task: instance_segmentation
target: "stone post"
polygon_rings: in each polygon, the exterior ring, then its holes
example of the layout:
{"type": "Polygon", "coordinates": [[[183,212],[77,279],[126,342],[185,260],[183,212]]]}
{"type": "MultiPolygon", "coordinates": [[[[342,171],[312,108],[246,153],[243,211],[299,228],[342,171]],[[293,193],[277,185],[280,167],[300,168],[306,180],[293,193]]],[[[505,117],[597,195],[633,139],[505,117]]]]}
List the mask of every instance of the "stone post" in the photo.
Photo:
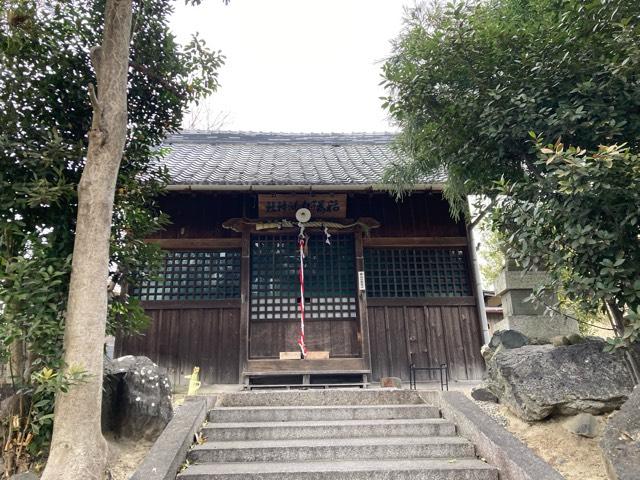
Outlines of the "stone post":
{"type": "MultiPolygon", "coordinates": [[[[560,314],[554,313],[550,315],[545,312],[546,308],[543,304],[525,301],[532,293],[534,289],[543,284],[547,277],[547,273],[543,271],[533,271],[525,272],[509,261],[495,282],[495,291],[501,298],[504,315],[504,319],[495,325],[494,330],[516,330],[533,340],[541,342],[546,342],[556,336],[568,335],[579,332],[577,322],[560,314]]],[[[549,292],[546,296],[545,303],[552,306],[557,298],[554,293],[549,292]]]]}

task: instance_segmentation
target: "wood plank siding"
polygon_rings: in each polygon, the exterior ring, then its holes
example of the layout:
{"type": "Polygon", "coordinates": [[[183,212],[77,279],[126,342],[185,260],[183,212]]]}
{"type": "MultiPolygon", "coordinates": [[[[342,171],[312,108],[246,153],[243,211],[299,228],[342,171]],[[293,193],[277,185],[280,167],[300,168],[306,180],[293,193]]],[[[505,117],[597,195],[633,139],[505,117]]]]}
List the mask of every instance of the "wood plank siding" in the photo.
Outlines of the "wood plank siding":
{"type": "MultiPolygon", "coordinates": [[[[484,371],[484,363],[480,354],[481,334],[478,323],[476,307],[467,305],[456,306],[430,305],[425,301],[423,305],[400,306],[396,305],[383,306],[379,303],[374,306],[369,306],[369,329],[372,354],[372,377],[374,381],[387,376],[399,377],[405,380],[409,380],[408,366],[413,355],[413,361],[419,366],[436,366],[447,362],[451,377],[460,380],[481,379],[484,371]]],[[[417,381],[424,381],[437,378],[435,373],[417,372],[417,381]]]]}
{"type": "MultiPolygon", "coordinates": [[[[144,306],[151,319],[149,329],[141,335],[117,338],[116,355],[145,355],[167,369],[174,384],[185,384],[193,366],[200,366],[202,383],[237,383],[242,381],[242,372],[263,368],[286,369],[287,363],[274,364],[280,352],[298,350],[297,341],[299,322],[292,317],[251,321],[252,269],[252,235],[223,228],[222,223],[231,218],[258,219],[258,197],[256,193],[170,192],[160,200],[161,208],[171,217],[172,223],[148,241],[155,242],[168,251],[181,252],[234,251],[240,274],[240,288],[229,297],[218,300],[181,300],[144,302],[144,306]]],[[[416,288],[401,288],[381,294],[357,291],[357,318],[313,318],[306,323],[306,343],[310,351],[329,351],[331,361],[314,365],[335,368],[340,365],[364,371],[371,369],[371,378],[375,381],[385,376],[396,376],[408,381],[408,366],[412,356],[417,366],[434,366],[447,362],[452,379],[481,379],[485,366],[480,353],[482,338],[476,306],[478,295],[473,289],[470,265],[458,268],[456,288],[427,297],[416,288]],[[458,288],[464,268],[468,273],[468,290],[458,288]]],[[[367,270],[367,258],[371,250],[393,249],[418,250],[417,256],[426,249],[456,252],[458,258],[468,258],[468,243],[464,222],[451,220],[448,202],[437,192],[415,193],[397,202],[386,193],[347,193],[347,219],[372,218],[381,224],[369,232],[355,229],[355,271],[367,270]]],[[[400,276],[404,259],[398,259],[395,267],[400,276]]],[[[436,377],[419,372],[418,381],[436,377]]],[[[412,266],[412,279],[424,271],[412,266]]],[[[379,257],[378,265],[386,265],[386,257],[379,257]]]]}
{"type": "MultiPolygon", "coordinates": [[[[357,337],[357,321],[338,321],[334,320],[330,322],[314,321],[307,321],[305,327],[307,348],[311,351],[329,351],[332,358],[358,357],[360,353],[360,347],[357,337]]],[[[250,359],[259,359],[278,358],[279,352],[290,351],[299,351],[297,341],[300,325],[299,321],[278,321],[276,322],[256,322],[251,325],[250,332],[250,359]]]]}
{"type": "Polygon", "coordinates": [[[240,302],[220,302],[219,306],[215,306],[215,302],[209,302],[209,306],[190,305],[186,301],[183,306],[163,305],[161,301],[154,304],[145,304],[145,311],[151,317],[149,329],[140,335],[118,337],[115,350],[117,356],[132,354],[147,356],[167,370],[171,381],[175,385],[186,385],[190,381],[184,377],[190,375],[194,366],[200,366],[200,379],[205,384],[238,383],[239,375],[239,363],[240,317],[240,302]]]}
{"type": "MultiPolygon", "coordinates": [[[[354,193],[347,196],[347,217],[353,219],[361,217],[373,217],[381,223],[380,227],[370,231],[370,238],[383,237],[466,237],[465,225],[463,221],[454,222],[449,215],[449,205],[439,192],[429,192],[410,195],[397,202],[387,194],[375,193],[354,193]]],[[[172,224],[153,236],[158,239],[191,239],[241,238],[241,234],[221,227],[224,221],[231,218],[258,218],[258,201],[257,194],[199,192],[185,193],[173,192],[161,198],[159,202],[162,210],[170,216],[172,224]]]]}

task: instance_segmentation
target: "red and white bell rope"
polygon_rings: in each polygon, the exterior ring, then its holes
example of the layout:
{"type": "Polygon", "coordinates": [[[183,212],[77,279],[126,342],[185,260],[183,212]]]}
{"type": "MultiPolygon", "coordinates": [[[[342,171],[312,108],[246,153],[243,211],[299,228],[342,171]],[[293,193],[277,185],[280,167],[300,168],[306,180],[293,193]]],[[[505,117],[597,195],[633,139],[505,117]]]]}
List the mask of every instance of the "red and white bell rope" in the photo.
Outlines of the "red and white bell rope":
{"type": "Polygon", "coordinates": [[[301,350],[303,358],[306,358],[308,352],[305,343],[305,327],[304,323],[305,319],[305,305],[304,298],[305,300],[304,281],[304,257],[305,239],[302,227],[298,240],[300,263],[299,271],[300,291],[300,300],[299,304],[300,314],[300,334],[298,340],[298,344],[301,350]]]}

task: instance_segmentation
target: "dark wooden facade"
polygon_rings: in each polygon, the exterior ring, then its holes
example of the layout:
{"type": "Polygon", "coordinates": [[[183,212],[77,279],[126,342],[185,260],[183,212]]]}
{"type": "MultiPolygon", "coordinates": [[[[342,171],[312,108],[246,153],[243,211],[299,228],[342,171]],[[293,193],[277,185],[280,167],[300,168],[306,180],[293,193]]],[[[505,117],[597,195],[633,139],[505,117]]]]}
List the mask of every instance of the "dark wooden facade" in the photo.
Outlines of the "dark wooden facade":
{"type": "MultiPolygon", "coordinates": [[[[116,342],[116,355],[135,354],[146,355],[170,371],[174,383],[184,383],[193,366],[201,367],[201,380],[206,383],[239,383],[246,374],[279,373],[287,374],[324,373],[328,375],[355,373],[367,374],[375,381],[384,376],[397,376],[408,380],[408,364],[412,358],[418,365],[431,366],[447,362],[452,379],[480,379],[485,368],[480,352],[482,339],[477,310],[478,295],[473,288],[472,270],[465,254],[465,273],[470,290],[465,295],[405,296],[401,293],[387,297],[359,292],[357,300],[357,317],[307,321],[306,334],[309,349],[330,351],[330,360],[278,360],[278,352],[295,351],[299,321],[293,317],[276,321],[252,321],[250,312],[252,239],[256,232],[237,232],[223,227],[224,222],[232,218],[258,219],[257,193],[172,192],[163,199],[163,208],[171,217],[173,223],[153,240],[169,251],[234,251],[239,255],[240,287],[237,298],[218,300],[178,300],[146,301],[144,305],[152,320],[149,330],[142,335],[120,338],[116,342]]],[[[466,253],[468,247],[465,224],[451,220],[448,204],[439,192],[415,193],[398,202],[385,193],[354,193],[347,196],[347,219],[369,217],[379,221],[379,227],[365,233],[361,227],[347,231],[353,236],[354,271],[365,271],[369,290],[369,272],[364,260],[371,252],[450,248],[466,253]]],[[[403,264],[399,263],[396,271],[402,272],[403,264]]]]}

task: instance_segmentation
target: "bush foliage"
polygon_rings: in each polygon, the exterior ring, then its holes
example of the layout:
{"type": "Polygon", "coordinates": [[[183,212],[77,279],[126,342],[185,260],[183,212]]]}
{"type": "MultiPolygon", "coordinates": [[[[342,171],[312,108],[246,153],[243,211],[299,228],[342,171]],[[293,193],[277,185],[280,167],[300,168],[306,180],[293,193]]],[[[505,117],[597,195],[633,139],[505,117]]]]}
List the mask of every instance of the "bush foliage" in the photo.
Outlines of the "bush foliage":
{"type": "MultiPolygon", "coordinates": [[[[96,83],[90,60],[91,49],[100,43],[105,0],[90,2],[79,0],[0,0],[0,194],[0,303],[2,307],[0,327],[0,357],[11,358],[15,380],[37,394],[43,385],[59,388],[63,331],[77,207],[76,189],[84,163],[92,112],[88,94],[89,83],[96,83]],[[37,383],[44,377],[33,372],[51,372],[44,382],[37,383]]],[[[163,152],[157,148],[166,135],[177,130],[188,105],[215,91],[218,86],[217,72],[224,60],[219,52],[211,51],[197,35],[185,46],[178,45],[167,24],[174,3],[169,0],[134,0],[134,30],[132,36],[128,94],[129,122],[127,140],[116,193],[111,241],[110,282],[110,305],[109,332],[138,330],[145,324],[146,318],[139,302],[126,294],[127,286],[136,285],[153,274],[161,259],[160,249],[143,241],[144,237],[165,225],[168,220],[159,210],[156,200],[168,180],[167,174],[156,161],[163,152]]],[[[52,406],[38,405],[38,413],[47,416],[52,406]]],[[[32,428],[32,433],[42,436],[49,425],[43,422],[39,431],[32,428]]]]}
{"type": "Polygon", "coordinates": [[[585,310],[607,308],[625,339],[637,338],[640,265],[638,245],[639,174],[637,154],[640,150],[640,4],[634,0],[517,0],[455,1],[445,4],[421,4],[408,11],[405,28],[394,43],[394,51],[383,67],[384,84],[388,93],[383,103],[402,130],[397,147],[409,159],[387,172],[387,179],[401,191],[426,173],[447,170],[446,194],[458,216],[466,210],[466,195],[478,195],[485,204],[497,205],[491,226],[508,239],[509,253],[527,268],[542,268],[552,272],[552,285],[585,310]]]}

